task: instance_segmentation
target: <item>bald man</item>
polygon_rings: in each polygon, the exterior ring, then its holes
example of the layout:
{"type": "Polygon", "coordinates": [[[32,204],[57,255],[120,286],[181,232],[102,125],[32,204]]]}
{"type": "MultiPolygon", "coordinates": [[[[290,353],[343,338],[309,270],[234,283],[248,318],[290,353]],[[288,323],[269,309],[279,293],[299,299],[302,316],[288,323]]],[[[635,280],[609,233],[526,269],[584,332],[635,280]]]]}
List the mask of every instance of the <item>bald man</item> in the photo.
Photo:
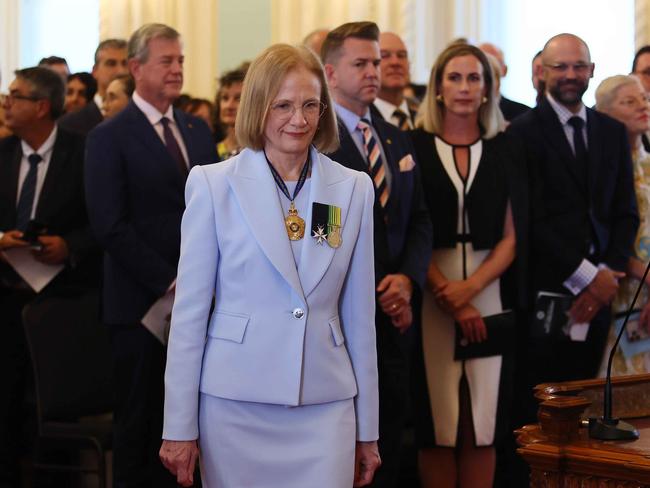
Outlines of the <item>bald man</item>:
{"type": "Polygon", "coordinates": [[[521,361],[516,369],[521,372],[519,397],[527,400],[526,405],[521,405],[522,422],[536,421],[536,403],[532,396],[532,387],[539,383],[594,378],[599,370],[611,321],[610,304],[618,289],[618,280],[624,275],[639,223],[634,193],[630,150],[624,126],[607,116],[586,107],[581,100],[595,71],[588,47],[583,40],[573,34],[560,34],[547,41],[542,53],[542,77],[546,91],[536,107],[513,122],[509,130],[523,142],[528,173],[530,204],[530,292],[529,327],[520,343],[521,361]],[[569,323],[551,310],[551,301],[557,312],[568,302],[569,323]],[[564,299],[544,298],[543,293],[560,294],[564,299]],[[546,327],[552,317],[559,317],[547,331],[546,327]]]}
{"type": "MultiPolygon", "coordinates": [[[[510,121],[522,114],[527,112],[530,108],[524,104],[511,100],[500,94],[500,101],[499,106],[506,120],[510,121]]],[[[508,68],[505,62],[503,51],[498,47],[491,43],[481,43],[478,47],[485,53],[494,57],[498,61],[500,68],[500,79],[506,76],[508,68]]]]}
{"type": "Polygon", "coordinates": [[[329,32],[329,29],[318,29],[309,33],[303,40],[302,44],[310,49],[320,58],[321,50],[322,45],[329,32]]]}
{"type": "Polygon", "coordinates": [[[381,32],[379,39],[379,43],[381,59],[380,66],[381,74],[380,78],[381,84],[376,100],[371,107],[372,115],[379,117],[403,130],[413,129],[418,106],[416,102],[404,96],[404,89],[409,83],[409,61],[407,48],[402,40],[397,34],[390,32],[381,32]]]}

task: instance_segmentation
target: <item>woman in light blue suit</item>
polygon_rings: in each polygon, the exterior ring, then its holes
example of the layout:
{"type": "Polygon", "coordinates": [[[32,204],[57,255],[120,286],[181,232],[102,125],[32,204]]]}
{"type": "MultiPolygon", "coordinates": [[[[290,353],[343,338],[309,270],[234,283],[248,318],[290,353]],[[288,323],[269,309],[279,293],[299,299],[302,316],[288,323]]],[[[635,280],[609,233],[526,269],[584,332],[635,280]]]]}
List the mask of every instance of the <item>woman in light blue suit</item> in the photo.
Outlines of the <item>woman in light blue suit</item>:
{"type": "Polygon", "coordinates": [[[275,44],[253,61],[245,80],[236,127],[237,138],[247,149],[223,163],[193,168],[187,182],[180,259],[167,357],[164,432],[160,458],[182,484],[189,487],[199,450],[203,484],[209,488],[271,487],[286,488],[315,486],[348,488],[367,485],[380,462],[377,449],[378,427],[377,373],[374,322],[373,216],[374,188],[368,175],[341,166],[319,152],[333,151],[338,140],[335,116],[320,62],[308,49],[275,44]]]}

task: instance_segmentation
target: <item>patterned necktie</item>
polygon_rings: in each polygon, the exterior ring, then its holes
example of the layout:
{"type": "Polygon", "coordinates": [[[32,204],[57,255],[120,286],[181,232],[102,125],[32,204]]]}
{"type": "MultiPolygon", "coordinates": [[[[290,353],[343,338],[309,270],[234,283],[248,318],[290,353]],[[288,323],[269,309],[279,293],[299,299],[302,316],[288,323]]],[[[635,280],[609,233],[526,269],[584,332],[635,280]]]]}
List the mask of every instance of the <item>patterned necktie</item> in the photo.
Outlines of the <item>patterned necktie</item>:
{"type": "Polygon", "coordinates": [[[31,217],[35,194],[38,168],[38,164],[42,161],[42,157],[38,153],[33,153],[27,157],[30,167],[23,183],[21,190],[19,199],[16,210],[16,229],[22,231],[26,229],[31,217]]]}
{"type": "Polygon", "coordinates": [[[161,118],[161,123],[163,126],[163,135],[166,147],[171,156],[175,160],[184,179],[188,177],[188,170],[180,147],[169,125],[171,121],[166,117],[161,118]]]}
{"type": "Polygon", "coordinates": [[[385,176],[385,169],[380,156],[380,149],[377,141],[370,127],[370,123],[366,119],[361,119],[357,127],[363,135],[364,147],[368,164],[369,173],[373,181],[379,201],[382,207],[385,208],[389,195],[389,191],[385,176]]]}
{"type": "Polygon", "coordinates": [[[411,128],[408,115],[398,108],[393,112],[393,116],[398,119],[398,128],[403,131],[406,131],[411,129],[411,128]]]}
{"type": "Polygon", "coordinates": [[[588,166],[588,154],[583,135],[584,120],[577,116],[573,116],[567,121],[573,128],[573,141],[575,158],[581,172],[586,175],[588,166]]]}

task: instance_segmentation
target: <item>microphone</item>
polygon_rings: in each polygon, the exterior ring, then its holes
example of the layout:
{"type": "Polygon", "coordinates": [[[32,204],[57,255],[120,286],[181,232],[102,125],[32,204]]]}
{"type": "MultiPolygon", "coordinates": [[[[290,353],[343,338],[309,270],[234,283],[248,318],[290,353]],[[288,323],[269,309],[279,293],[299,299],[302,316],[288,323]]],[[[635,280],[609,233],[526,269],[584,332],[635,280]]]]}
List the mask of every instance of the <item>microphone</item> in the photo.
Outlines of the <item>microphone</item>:
{"type": "Polygon", "coordinates": [[[649,261],[635,294],[632,302],[625,316],[623,324],[614,344],[611,349],[608,361],[607,372],[603,398],[604,402],[603,416],[599,418],[589,418],[589,437],[602,440],[634,440],[639,438],[639,432],[634,426],[617,418],[612,418],[612,398],[611,371],[614,355],[622,336],[626,328],[628,321],[647,276],[650,269],[650,261],[649,261]]]}

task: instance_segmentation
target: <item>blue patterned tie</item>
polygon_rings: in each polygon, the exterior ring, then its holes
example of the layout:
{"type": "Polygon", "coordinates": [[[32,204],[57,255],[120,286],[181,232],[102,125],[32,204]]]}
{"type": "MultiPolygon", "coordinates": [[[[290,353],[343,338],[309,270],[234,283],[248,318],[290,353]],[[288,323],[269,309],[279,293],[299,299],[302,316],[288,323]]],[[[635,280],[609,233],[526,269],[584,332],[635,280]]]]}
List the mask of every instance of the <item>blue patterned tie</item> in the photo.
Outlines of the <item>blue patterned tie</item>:
{"type": "Polygon", "coordinates": [[[21,231],[25,230],[30,219],[35,195],[38,165],[42,160],[42,158],[38,153],[33,153],[27,157],[30,167],[22,186],[16,212],[16,229],[21,231]]]}

